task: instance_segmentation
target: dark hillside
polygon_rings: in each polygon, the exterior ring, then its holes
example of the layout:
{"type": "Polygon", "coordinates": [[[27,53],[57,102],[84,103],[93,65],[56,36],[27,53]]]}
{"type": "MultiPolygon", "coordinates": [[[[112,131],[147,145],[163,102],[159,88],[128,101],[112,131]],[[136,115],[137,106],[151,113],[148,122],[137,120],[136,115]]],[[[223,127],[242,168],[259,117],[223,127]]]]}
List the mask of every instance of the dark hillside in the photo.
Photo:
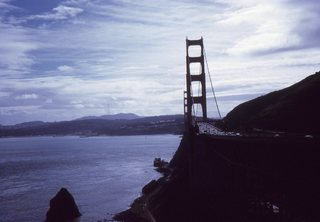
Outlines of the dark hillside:
{"type": "Polygon", "coordinates": [[[249,130],[256,128],[267,130],[281,131],[288,132],[299,133],[320,134],[320,106],[319,102],[320,92],[320,72],[318,72],[287,88],[277,91],[272,92],[268,94],[241,104],[228,113],[224,120],[226,127],[230,129],[249,130]]]}

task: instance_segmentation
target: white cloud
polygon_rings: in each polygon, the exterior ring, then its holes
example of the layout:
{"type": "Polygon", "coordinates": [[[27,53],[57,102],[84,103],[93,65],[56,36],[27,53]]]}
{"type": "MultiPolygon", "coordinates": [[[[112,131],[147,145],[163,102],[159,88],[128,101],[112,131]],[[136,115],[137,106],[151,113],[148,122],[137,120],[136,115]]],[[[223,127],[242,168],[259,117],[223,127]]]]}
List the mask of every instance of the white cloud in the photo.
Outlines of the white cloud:
{"type": "Polygon", "coordinates": [[[29,54],[34,50],[38,49],[39,45],[31,34],[28,29],[20,26],[16,26],[3,23],[0,19],[0,33],[1,31],[0,40],[0,76],[10,75],[15,74],[21,75],[29,72],[31,67],[34,63],[34,58],[29,54]]]}
{"type": "Polygon", "coordinates": [[[52,20],[62,20],[75,17],[79,14],[83,12],[83,9],[80,8],[67,6],[63,5],[60,5],[55,8],[52,9],[52,12],[36,15],[29,16],[28,19],[35,19],[52,20]]]}
{"type": "Polygon", "coordinates": [[[228,53],[240,55],[262,51],[269,51],[297,46],[300,42],[299,36],[293,33],[292,30],[297,21],[295,10],[291,10],[289,11],[279,4],[275,4],[265,3],[267,4],[256,5],[248,8],[242,9],[232,13],[228,19],[221,22],[227,25],[237,25],[246,27],[247,26],[252,27],[252,30],[234,42],[233,46],[227,50],[228,53]]]}
{"type": "Polygon", "coordinates": [[[13,0],[0,0],[0,6],[1,12],[0,10],[0,15],[3,14],[4,14],[13,9],[15,9],[17,8],[9,3],[13,0]]]}
{"type": "Polygon", "coordinates": [[[73,72],[74,70],[74,68],[70,66],[64,65],[60,66],[58,66],[57,69],[62,72],[73,72]]]}
{"type": "Polygon", "coordinates": [[[7,24],[0,22],[0,53],[1,87],[15,95],[35,93],[39,98],[28,103],[37,103],[40,108],[34,115],[49,112],[52,117],[69,119],[83,115],[95,115],[104,114],[108,103],[114,112],[135,112],[141,115],[150,115],[182,112],[181,100],[185,82],[185,37],[195,38],[204,37],[206,50],[217,96],[222,99],[223,113],[252,95],[259,95],[292,84],[320,68],[320,51],[314,48],[295,50],[284,50],[300,46],[310,37],[301,35],[303,28],[310,34],[310,27],[318,27],[314,13],[309,13],[308,9],[300,5],[287,5],[287,1],[278,0],[262,1],[249,0],[205,1],[207,2],[181,0],[177,1],[125,0],[121,1],[67,0],[50,12],[29,17],[36,20],[30,20],[25,23],[7,24]],[[300,25],[307,14],[310,18],[308,25],[300,25]],[[69,18],[73,18],[71,22],[64,22],[69,18]],[[64,20],[59,23],[54,20],[64,20]],[[283,50],[280,54],[277,50],[283,50]]]}
{"type": "Polygon", "coordinates": [[[38,95],[36,94],[24,94],[22,95],[16,96],[15,99],[18,100],[24,100],[37,99],[38,97],[38,95]]]}

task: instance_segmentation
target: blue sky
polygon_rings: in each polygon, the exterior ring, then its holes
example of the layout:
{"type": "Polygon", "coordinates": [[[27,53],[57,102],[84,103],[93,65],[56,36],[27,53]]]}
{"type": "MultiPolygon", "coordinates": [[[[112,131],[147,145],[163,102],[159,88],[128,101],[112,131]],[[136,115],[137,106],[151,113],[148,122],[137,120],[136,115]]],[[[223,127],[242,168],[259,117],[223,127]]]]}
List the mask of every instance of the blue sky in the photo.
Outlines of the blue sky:
{"type": "MultiPolygon", "coordinates": [[[[132,112],[142,116],[183,113],[182,99],[185,82],[185,38],[197,39],[203,36],[209,64],[218,101],[223,115],[242,102],[287,86],[319,70],[320,66],[320,2],[316,0],[271,0],[267,1],[249,0],[204,0],[200,1],[184,0],[49,0],[0,0],[0,124],[10,124],[35,120],[54,121],[67,120],[89,115],[102,115],[107,113],[132,112]]],[[[209,116],[217,116],[212,97],[208,88],[209,116]]]]}

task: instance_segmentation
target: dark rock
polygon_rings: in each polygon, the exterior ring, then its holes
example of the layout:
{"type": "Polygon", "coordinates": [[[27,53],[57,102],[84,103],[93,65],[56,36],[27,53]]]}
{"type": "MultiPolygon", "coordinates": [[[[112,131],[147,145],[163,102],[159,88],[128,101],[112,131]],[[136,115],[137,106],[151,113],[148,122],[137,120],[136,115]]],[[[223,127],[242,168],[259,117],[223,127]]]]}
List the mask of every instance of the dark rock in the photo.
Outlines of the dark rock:
{"type": "Polygon", "coordinates": [[[50,201],[50,208],[47,213],[47,216],[45,222],[66,222],[77,218],[81,216],[81,213],[80,213],[73,197],[68,191],[66,188],[61,188],[59,192],[50,201]]]}
{"type": "Polygon", "coordinates": [[[142,188],[142,193],[145,194],[151,193],[153,191],[157,188],[159,184],[158,181],[154,180],[151,181],[146,185],[142,188]]]}
{"type": "Polygon", "coordinates": [[[172,170],[167,166],[163,166],[165,167],[159,167],[155,169],[156,171],[164,175],[165,175],[165,176],[170,174],[172,170]]]}
{"type": "Polygon", "coordinates": [[[154,167],[157,167],[154,169],[158,172],[163,174],[164,175],[169,175],[171,173],[171,169],[169,167],[169,163],[166,161],[160,158],[155,158],[153,163],[154,167]]]}
{"type": "Polygon", "coordinates": [[[154,167],[156,167],[160,168],[165,166],[168,165],[168,162],[160,158],[155,158],[153,163],[154,167]]]}
{"type": "Polygon", "coordinates": [[[122,221],[139,222],[147,222],[147,221],[138,215],[133,213],[130,209],[127,210],[117,214],[113,217],[114,220],[118,221],[122,221]]]}

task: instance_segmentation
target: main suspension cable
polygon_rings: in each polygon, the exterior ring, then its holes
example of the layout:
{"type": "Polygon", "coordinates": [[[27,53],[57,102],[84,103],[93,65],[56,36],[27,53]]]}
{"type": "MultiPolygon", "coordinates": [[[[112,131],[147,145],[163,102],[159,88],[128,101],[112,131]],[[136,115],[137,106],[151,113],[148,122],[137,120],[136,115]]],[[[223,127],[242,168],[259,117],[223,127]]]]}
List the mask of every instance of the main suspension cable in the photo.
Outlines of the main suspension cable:
{"type": "Polygon", "coordinates": [[[221,115],[217,101],[215,93],[213,86],[213,85],[210,72],[207,59],[205,48],[203,46],[205,60],[207,68],[207,69],[209,76],[211,87],[215,102],[217,109],[220,119],[222,119],[221,116],[221,115]]]}

